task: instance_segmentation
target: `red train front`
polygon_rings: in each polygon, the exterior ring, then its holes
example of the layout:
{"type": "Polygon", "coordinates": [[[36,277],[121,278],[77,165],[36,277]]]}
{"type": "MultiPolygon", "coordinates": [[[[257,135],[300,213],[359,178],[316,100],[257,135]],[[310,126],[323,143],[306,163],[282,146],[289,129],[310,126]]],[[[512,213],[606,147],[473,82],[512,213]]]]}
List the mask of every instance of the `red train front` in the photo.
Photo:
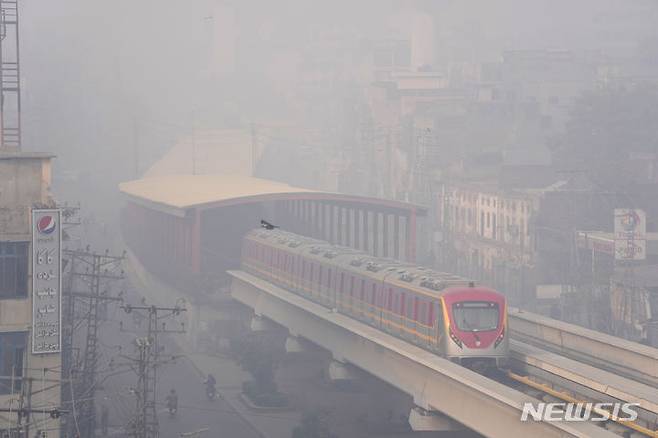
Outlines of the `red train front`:
{"type": "Polygon", "coordinates": [[[493,290],[483,287],[471,287],[457,287],[446,289],[440,297],[445,311],[444,331],[448,334],[444,341],[444,353],[447,357],[468,367],[476,369],[491,367],[503,367],[507,364],[508,348],[506,300],[504,296],[493,290]]]}

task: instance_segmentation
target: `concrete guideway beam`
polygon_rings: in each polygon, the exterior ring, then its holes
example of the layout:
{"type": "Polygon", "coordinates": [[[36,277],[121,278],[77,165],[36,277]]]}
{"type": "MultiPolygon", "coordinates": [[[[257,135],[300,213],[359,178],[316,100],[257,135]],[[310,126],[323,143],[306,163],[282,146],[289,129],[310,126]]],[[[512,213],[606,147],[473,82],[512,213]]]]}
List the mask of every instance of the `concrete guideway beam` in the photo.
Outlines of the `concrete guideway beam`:
{"type": "Polygon", "coordinates": [[[587,423],[520,421],[523,403],[538,401],[519,392],[471,371],[420,348],[339,313],[335,313],[326,308],[280,288],[243,271],[228,271],[233,278],[231,292],[233,297],[261,314],[296,333],[303,333],[306,339],[329,350],[334,355],[390,384],[413,397],[416,404],[420,401],[424,410],[440,412],[469,428],[489,437],[529,436],[536,437],[589,437],[612,438],[617,436],[595,425],[587,423]]]}
{"type": "Polygon", "coordinates": [[[653,387],[615,375],[611,373],[538,348],[514,340],[510,342],[511,358],[525,365],[526,371],[533,373],[533,369],[541,370],[548,376],[556,376],[567,382],[572,382],[590,390],[592,394],[581,394],[589,398],[599,395],[607,396],[608,400],[620,400],[631,403],[639,403],[641,408],[653,414],[654,422],[658,412],[658,391],[653,387]]]}
{"type": "Polygon", "coordinates": [[[658,386],[658,349],[647,346],[539,315],[510,307],[509,314],[510,332],[513,339],[532,344],[537,346],[615,373],[654,387],[658,386]]]}
{"type": "Polygon", "coordinates": [[[350,369],[350,365],[340,361],[336,360],[332,360],[329,364],[328,371],[329,379],[332,381],[341,381],[356,380],[357,378],[356,374],[354,370],[350,369]]]}
{"type": "Polygon", "coordinates": [[[302,340],[297,336],[290,335],[286,338],[284,347],[287,353],[298,353],[303,352],[308,350],[308,349],[302,340]]]}
{"type": "Polygon", "coordinates": [[[262,317],[262,316],[257,314],[252,317],[250,323],[250,327],[251,331],[258,332],[277,330],[277,326],[267,319],[262,317]]]}

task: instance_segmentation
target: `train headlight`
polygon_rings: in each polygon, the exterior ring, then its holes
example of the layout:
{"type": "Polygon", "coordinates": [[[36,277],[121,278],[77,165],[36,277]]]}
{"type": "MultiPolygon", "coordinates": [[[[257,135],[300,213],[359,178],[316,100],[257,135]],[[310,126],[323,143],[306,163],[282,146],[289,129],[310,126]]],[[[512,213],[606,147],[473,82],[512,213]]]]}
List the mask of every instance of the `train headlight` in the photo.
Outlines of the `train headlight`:
{"type": "Polygon", "coordinates": [[[496,340],[495,339],[494,348],[495,348],[503,341],[505,334],[505,328],[503,327],[500,334],[498,336],[496,340]]]}
{"type": "Polygon", "coordinates": [[[463,348],[463,346],[462,342],[455,334],[452,330],[453,329],[449,328],[449,335],[451,339],[456,343],[459,348],[463,348]]]}

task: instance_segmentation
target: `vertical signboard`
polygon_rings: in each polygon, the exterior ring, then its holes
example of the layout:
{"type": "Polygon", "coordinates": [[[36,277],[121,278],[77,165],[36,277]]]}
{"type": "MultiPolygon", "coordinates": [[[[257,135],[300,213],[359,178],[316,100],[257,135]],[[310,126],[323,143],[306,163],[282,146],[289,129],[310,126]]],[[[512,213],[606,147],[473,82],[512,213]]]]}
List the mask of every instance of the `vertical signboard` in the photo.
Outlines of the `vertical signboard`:
{"type": "Polygon", "coordinates": [[[614,209],[614,224],[615,260],[642,260],[646,259],[646,215],[644,211],[639,209],[614,209]]]}
{"type": "Polygon", "coordinates": [[[56,209],[33,209],[32,214],[32,282],[33,317],[32,330],[32,354],[57,353],[61,351],[61,236],[61,211],[56,209]]]}

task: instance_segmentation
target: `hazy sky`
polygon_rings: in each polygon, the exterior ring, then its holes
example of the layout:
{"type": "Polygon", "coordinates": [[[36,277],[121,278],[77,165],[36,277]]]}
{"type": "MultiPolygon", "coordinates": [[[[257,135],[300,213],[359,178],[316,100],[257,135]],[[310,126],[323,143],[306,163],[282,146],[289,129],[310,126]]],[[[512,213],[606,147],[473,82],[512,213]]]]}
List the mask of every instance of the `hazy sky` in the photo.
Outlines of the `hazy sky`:
{"type": "Polygon", "coordinates": [[[26,149],[52,150],[60,156],[56,169],[76,170],[84,167],[101,174],[112,164],[115,170],[106,173],[112,180],[131,176],[134,144],[140,144],[142,160],[150,161],[179,137],[187,135],[192,127],[219,127],[227,123],[260,119],[279,112],[285,115],[285,81],[272,83],[277,74],[282,75],[314,41],[333,35],[355,42],[386,37],[388,32],[401,32],[397,22],[412,10],[427,12],[434,22],[435,65],[440,67],[455,61],[477,62],[498,59],[501,50],[517,48],[551,48],[605,49],[611,52],[631,53],[640,39],[657,35],[658,3],[650,0],[523,0],[475,1],[439,0],[414,1],[370,0],[353,1],[285,0],[281,1],[147,0],[116,0],[109,2],[82,0],[21,0],[21,45],[26,149]]]}

